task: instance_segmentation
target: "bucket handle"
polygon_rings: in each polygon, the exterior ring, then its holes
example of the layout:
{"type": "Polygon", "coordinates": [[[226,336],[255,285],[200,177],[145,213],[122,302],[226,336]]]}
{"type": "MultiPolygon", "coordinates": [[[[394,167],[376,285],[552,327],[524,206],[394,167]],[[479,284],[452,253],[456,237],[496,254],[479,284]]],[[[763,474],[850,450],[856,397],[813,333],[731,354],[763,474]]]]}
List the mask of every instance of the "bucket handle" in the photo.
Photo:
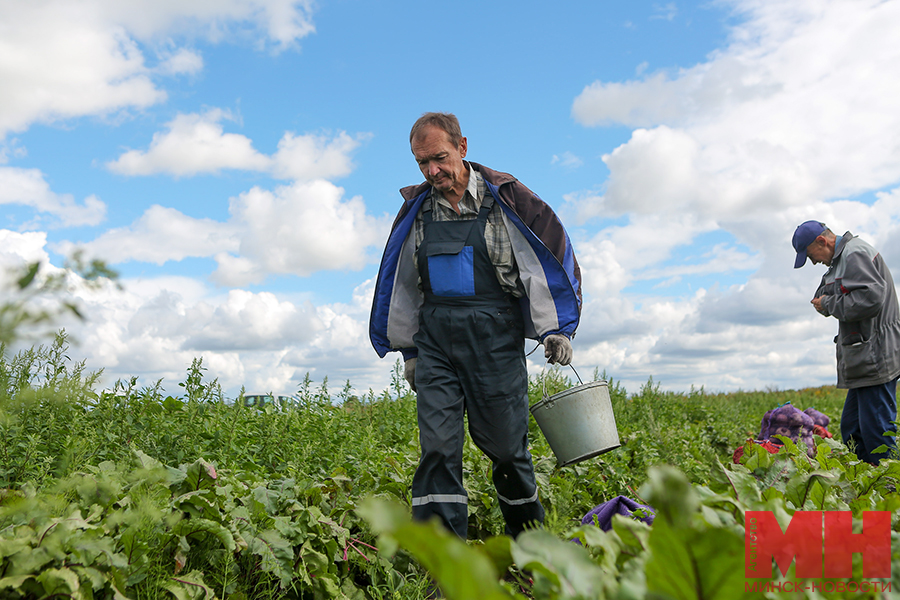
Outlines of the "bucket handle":
{"type": "MultiPolygon", "coordinates": [[[[546,365],[550,363],[549,359],[542,367],[542,371],[541,376],[543,387],[543,393],[542,395],[544,399],[549,399],[546,389],[546,382],[545,371],[546,365]]],[[[583,385],[582,381],[574,366],[570,363],[569,365],[572,369],[578,379],[579,385],[583,385]]]]}

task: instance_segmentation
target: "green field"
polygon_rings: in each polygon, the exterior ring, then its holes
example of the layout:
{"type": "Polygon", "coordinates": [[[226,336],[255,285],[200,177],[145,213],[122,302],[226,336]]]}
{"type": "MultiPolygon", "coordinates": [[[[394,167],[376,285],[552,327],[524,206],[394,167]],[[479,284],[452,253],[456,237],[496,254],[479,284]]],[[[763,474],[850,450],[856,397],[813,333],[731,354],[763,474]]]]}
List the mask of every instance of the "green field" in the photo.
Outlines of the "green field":
{"type": "MultiPolygon", "coordinates": [[[[288,410],[247,408],[227,402],[198,359],[187,369],[180,397],[162,396],[159,385],[139,387],[136,380],[120,383],[116,393],[100,393],[97,374],[87,372],[61,334],[55,343],[12,355],[4,351],[0,376],[0,598],[216,598],[242,600],[265,598],[421,598],[430,570],[450,598],[880,598],[894,597],[900,590],[899,462],[885,459],[877,469],[860,463],[837,441],[820,439],[814,460],[789,443],[775,456],[749,444],[741,465],[732,464],[732,452],[758,433],[763,413],[788,401],[800,409],[814,407],[833,418],[829,429],[836,434],[844,392],[831,387],[727,394],[663,392],[651,379],[639,390],[625,390],[612,379],[608,382],[622,446],[595,459],[561,469],[532,419],[532,451],[547,519],[543,530],[528,531],[515,541],[502,536],[503,523],[490,480],[490,463],[467,441],[463,464],[470,504],[468,545],[447,535],[434,525],[409,523],[410,486],[418,455],[415,403],[396,363],[390,389],[354,397],[349,382],[338,393],[307,381],[298,392],[300,404],[288,410]],[[746,591],[744,573],[744,513],[749,510],[774,511],[784,527],[793,511],[851,511],[858,520],[864,511],[892,511],[892,579],[879,579],[864,592],[746,591]],[[658,515],[652,527],[618,516],[611,533],[579,524],[584,513],[619,494],[653,505],[658,515]]],[[[564,371],[549,370],[545,380],[531,380],[532,403],[538,400],[545,384],[551,394],[573,385],[564,371]]],[[[872,583],[856,554],[853,580],[872,583]]],[[[792,569],[774,582],[796,582],[792,569]]]]}

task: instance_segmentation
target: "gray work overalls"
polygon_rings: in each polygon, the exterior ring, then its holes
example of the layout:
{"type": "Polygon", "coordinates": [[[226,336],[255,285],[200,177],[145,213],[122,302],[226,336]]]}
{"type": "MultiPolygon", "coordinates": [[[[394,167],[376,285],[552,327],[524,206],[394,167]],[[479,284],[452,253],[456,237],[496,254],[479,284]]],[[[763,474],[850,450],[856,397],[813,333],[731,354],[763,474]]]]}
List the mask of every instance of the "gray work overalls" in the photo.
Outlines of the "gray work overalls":
{"type": "Polygon", "coordinates": [[[531,456],[527,448],[528,405],[523,322],[518,302],[501,288],[485,243],[484,228],[495,199],[487,192],[477,219],[450,221],[433,221],[431,200],[423,205],[424,237],[418,249],[418,266],[425,298],[414,343],[418,351],[416,374],[418,421],[420,432],[421,458],[412,483],[413,518],[424,521],[437,514],[447,527],[463,539],[467,537],[468,514],[467,496],[462,479],[464,432],[464,415],[467,411],[472,440],[493,462],[492,476],[509,535],[518,535],[528,524],[543,523],[544,511],[538,497],[531,456]]]}

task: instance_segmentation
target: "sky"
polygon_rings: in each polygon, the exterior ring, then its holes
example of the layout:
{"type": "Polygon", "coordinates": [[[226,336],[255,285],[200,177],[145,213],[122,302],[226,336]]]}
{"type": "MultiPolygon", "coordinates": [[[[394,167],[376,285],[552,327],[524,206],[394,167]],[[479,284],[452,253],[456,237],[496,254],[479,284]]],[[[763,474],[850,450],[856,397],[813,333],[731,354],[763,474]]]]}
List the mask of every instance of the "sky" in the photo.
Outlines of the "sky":
{"type": "MultiPolygon", "coordinates": [[[[374,281],[391,222],[401,203],[398,189],[423,180],[408,148],[409,127],[425,111],[456,113],[468,142],[468,159],[514,175],[551,205],[567,228],[583,273],[584,304],[572,362],[584,380],[601,371],[633,393],[649,382],[674,392],[794,389],[835,383],[835,320],[819,316],[809,302],[825,267],[794,269],[791,236],[798,223],[818,218],[839,234],[849,230],[874,245],[900,277],[900,60],[898,0],[729,0],[698,2],[517,1],[436,3],[347,0],[4,0],[0,7],[0,298],[11,295],[10,270],[38,260],[50,274],[75,252],[104,261],[119,273],[118,286],[87,287],[75,278],[68,292],[86,318],[61,320],[73,344],[68,355],[103,373],[103,386],[136,377],[140,386],[162,385],[173,393],[196,357],[232,398],[244,387],[249,392],[296,392],[306,375],[337,392],[348,380],[356,393],[386,389],[398,352],[379,360],[366,334],[374,281]]],[[[541,349],[528,357],[531,374],[544,368],[541,349]]]]}

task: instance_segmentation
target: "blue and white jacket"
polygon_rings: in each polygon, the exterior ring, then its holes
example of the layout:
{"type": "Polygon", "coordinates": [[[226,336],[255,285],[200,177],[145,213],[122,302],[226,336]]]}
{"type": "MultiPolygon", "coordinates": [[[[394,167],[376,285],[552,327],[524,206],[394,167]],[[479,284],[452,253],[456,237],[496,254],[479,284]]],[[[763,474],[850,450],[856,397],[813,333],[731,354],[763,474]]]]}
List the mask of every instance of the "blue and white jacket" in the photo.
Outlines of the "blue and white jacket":
{"type": "MultiPolygon", "coordinates": [[[[520,299],[527,337],[541,341],[549,334],[562,334],[572,338],[579,323],[581,307],[581,273],[568,235],[553,210],[536,195],[512,176],[468,161],[469,166],[481,174],[502,213],[526,295],[520,299]]],[[[414,265],[415,238],[413,225],[425,199],[429,196],[432,187],[426,183],[401,189],[405,201],[396,218],[386,246],[377,278],[369,326],[371,342],[381,358],[391,351],[401,351],[405,360],[418,355],[412,337],[418,330],[420,309],[425,299],[418,286],[419,275],[414,265]]]]}

